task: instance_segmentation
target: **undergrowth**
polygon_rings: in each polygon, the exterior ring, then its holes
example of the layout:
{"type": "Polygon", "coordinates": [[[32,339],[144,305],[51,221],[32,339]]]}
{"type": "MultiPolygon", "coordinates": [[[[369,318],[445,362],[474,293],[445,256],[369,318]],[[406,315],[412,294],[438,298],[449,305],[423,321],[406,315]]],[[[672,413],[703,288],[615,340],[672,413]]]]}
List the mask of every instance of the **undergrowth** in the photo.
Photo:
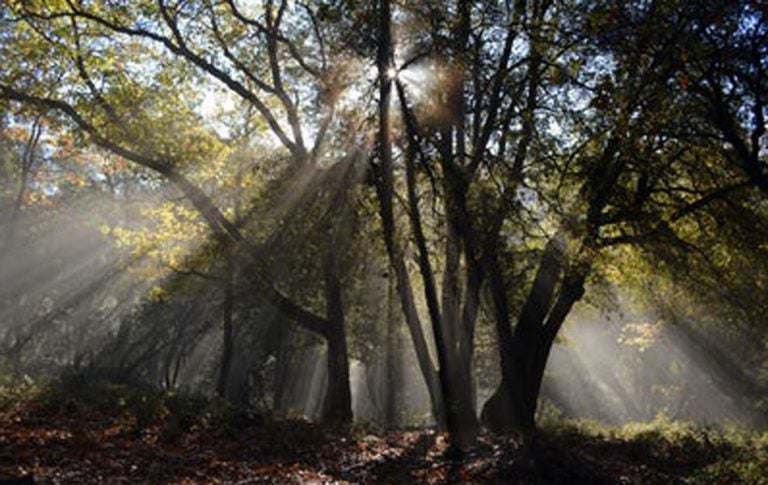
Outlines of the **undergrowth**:
{"type": "Polygon", "coordinates": [[[768,484],[768,433],[748,430],[737,424],[723,424],[716,426],[702,426],[689,422],[672,420],[661,413],[649,422],[634,422],[618,427],[607,426],[593,420],[565,418],[554,413],[540,420],[541,433],[564,445],[580,446],[590,439],[604,442],[613,446],[612,452],[620,454],[631,462],[638,463],[672,480],[680,480],[684,483],[735,483],[768,484]]]}
{"type": "MultiPolygon", "coordinates": [[[[131,433],[138,444],[156,436],[160,443],[188,443],[186,436],[208,436],[212,441],[199,449],[235,443],[244,456],[236,458],[244,463],[256,457],[283,464],[315,455],[318,449],[325,449],[317,464],[317,470],[336,469],[343,476],[355,477],[365,469],[355,461],[371,456],[378,465],[368,465],[381,478],[398,470],[412,478],[428,468],[434,471],[431,455],[424,455],[435,435],[425,429],[393,431],[362,424],[340,427],[312,424],[305,421],[268,419],[267,423],[246,415],[223,400],[203,395],[170,392],[106,375],[79,373],[70,373],[56,380],[42,381],[23,379],[13,384],[0,383],[0,404],[8,416],[21,414],[35,418],[16,420],[17,426],[34,426],[40,421],[65,428],[84,419],[104,423],[105,430],[115,424],[131,433]],[[405,444],[408,440],[428,443],[408,450],[405,444]],[[247,454],[243,443],[262,447],[252,454],[247,454]],[[246,439],[255,428],[261,437],[255,441],[246,439]],[[307,447],[304,451],[296,449],[297,442],[307,447]],[[402,455],[397,455],[398,446],[405,447],[402,455]]],[[[534,483],[734,483],[768,484],[768,434],[731,426],[706,427],[670,419],[662,414],[649,422],[613,427],[589,420],[565,418],[560,412],[545,407],[539,418],[540,429],[535,440],[533,468],[520,460],[508,437],[483,434],[465,466],[467,477],[479,480],[512,480],[534,483]]]]}
{"type": "Polygon", "coordinates": [[[139,433],[152,427],[159,427],[160,437],[171,442],[185,433],[202,428],[210,428],[220,432],[232,432],[241,422],[250,418],[224,400],[199,394],[168,391],[155,388],[140,383],[96,373],[72,372],[53,380],[34,380],[30,379],[0,388],[0,410],[7,409],[15,404],[23,403],[29,411],[42,416],[98,416],[110,419],[129,426],[134,432],[139,433]]]}

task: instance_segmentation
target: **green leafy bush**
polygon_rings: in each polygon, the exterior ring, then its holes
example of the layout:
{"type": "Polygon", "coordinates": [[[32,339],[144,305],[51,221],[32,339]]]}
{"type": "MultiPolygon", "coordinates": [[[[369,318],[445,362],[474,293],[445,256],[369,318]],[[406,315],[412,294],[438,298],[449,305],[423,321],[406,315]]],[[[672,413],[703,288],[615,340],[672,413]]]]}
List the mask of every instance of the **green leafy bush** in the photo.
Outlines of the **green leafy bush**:
{"type": "Polygon", "coordinates": [[[0,412],[7,410],[16,403],[27,401],[35,398],[41,393],[41,382],[34,379],[27,375],[15,378],[10,374],[0,372],[0,412]]]}
{"type": "Polygon", "coordinates": [[[646,468],[656,480],[680,483],[735,483],[768,484],[768,433],[760,434],[752,431],[730,427],[716,428],[699,426],[692,423],[672,420],[660,413],[653,421],[641,423],[631,423],[619,428],[606,426],[591,420],[563,418],[556,410],[546,410],[541,415],[542,433],[564,448],[576,450],[588,443],[596,444],[600,448],[646,468]]]}

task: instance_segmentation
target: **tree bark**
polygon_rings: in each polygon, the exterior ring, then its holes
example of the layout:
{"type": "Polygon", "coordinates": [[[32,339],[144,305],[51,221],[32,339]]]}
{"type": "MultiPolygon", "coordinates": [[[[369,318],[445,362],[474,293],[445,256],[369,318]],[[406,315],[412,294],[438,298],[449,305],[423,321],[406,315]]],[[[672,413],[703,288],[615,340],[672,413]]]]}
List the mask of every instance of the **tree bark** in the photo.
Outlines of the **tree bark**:
{"type": "Polygon", "coordinates": [[[564,238],[559,234],[551,238],[545,249],[530,291],[521,311],[514,333],[510,330],[505,286],[497,265],[490,266],[491,288],[495,306],[500,356],[502,363],[502,380],[496,391],[484,406],[482,417],[483,423],[492,430],[498,432],[518,431],[528,436],[535,428],[535,413],[547,360],[558,331],[574,304],[583,294],[587,269],[578,266],[569,270],[561,279],[564,263],[564,238]],[[559,282],[561,287],[555,299],[555,291],[559,282]]]}
{"type": "Polygon", "coordinates": [[[326,335],[328,343],[328,382],[326,395],[323,408],[323,420],[327,422],[342,423],[350,423],[353,418],[349,377],[349,363],[341,288],[338,273],[338,263],[335,249],[331,248],[326,265],[326,288],[327,318],[329,322],[329,329],[326,335]]]}

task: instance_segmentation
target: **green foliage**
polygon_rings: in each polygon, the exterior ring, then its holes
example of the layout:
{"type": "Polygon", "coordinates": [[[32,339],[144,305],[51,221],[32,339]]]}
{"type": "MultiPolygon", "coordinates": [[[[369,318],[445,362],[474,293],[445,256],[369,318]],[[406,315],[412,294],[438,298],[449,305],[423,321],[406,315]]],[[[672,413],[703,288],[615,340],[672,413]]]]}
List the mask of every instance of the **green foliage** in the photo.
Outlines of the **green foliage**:
{"type": "Polygon", "coordinates": [[[731,451],[732,444],[720,434],[709,430],[700,428],[688,423],[672,421],[663,415],[658,415],[654,420],[648,423],[630,423],[614,435],[631,443],[632,453],[646,460],[655,462],[657,466],[666,468],[673,472],[690,468],[698,468],[709,463],[714,462],[731,451]]]}
{"type": "Polygon", "coordinates": [[[555,406],[547,406],[539,413],[542,433],[568,446],[581,446],[587,439],[599,439],[606,443],[611,443],[633,462],[640,464],[653,472],[657,480],[684,483],[746,483],[763,484],[768,482],[768,433],[761,434],[734,428],[716,428],[702,427],[686,422],[672,420],[661,414],[648,423],[631,423],[619,428],[608,427],[594,421],[581,419],[565,419],[555,406]]]}
{"type": "Polygon", "coordinates": [[[39,396],[44,386],[40,382],[25,375],[20,378],[14,378],[11,373],[0,372],[0,412],[8,410],[15,404],[32,400],[39,396]]]}

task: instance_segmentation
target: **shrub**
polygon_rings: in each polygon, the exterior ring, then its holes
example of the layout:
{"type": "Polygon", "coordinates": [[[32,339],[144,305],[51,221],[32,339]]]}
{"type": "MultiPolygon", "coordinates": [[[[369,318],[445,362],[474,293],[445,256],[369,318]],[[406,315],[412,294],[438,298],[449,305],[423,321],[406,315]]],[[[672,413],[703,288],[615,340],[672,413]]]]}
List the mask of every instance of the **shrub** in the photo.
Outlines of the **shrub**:
{"type": "Polygon", "coordinates": [[[189,394],[165,391],[107,373],[69,373],[45,385],[34,401],[39,411],[51,414],[57,414],[86,416],[90,413],[113,418],[131,425],[135,432],[142,432],[153,426],[159,426],[161,435],[164,439],[173,440],[185,433],[197,428],[206,428],[227,429],[235,418],[236,414],[232,406],[224,401],[199,394],[189,394]]]}

